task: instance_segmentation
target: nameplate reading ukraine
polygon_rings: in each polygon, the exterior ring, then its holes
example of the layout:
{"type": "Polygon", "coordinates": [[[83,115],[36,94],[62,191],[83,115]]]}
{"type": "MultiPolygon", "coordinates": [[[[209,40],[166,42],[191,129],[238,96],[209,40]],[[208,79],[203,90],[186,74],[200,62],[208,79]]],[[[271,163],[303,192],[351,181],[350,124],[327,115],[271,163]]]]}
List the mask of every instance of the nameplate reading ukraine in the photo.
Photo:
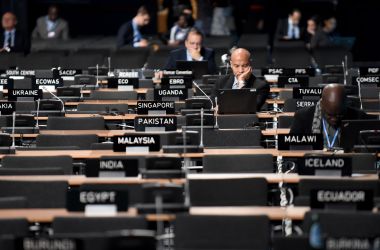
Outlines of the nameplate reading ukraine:
{"type": "Polygon", "coordinates": [[[171,101],[138,101],[137,104],[137,114],[142,115],[161,115],[174,114],[175,112],[175,102],[171,101]]]}
{"type": "Polygon", "coordinates": [[[84,250],[82,239],[63,237],[53,237],[39,236],[37,237],[31,237],[17,238],[15,241],[15,250],[84,250]]]}
{"type": "Polygon", "coordinates": [[[293,98],[297,99],[301,99],[305,97],[319,97],[323,94],[322,93],[323,88],[319,87],[308,88],[300,87],[294,87],[293,90],[293,98]]]}
{"type": "Polygon", "coordinates": [[[325,189],[312,189],[310,192],[310,204],[311,208],[321,209],[326,208],[348,209],[367,210],[373,210],[373,191],[366,189],[356,189],[352,188],[348,189],[340,188],[325,189]]]}
{"type": "Polygon", "coordinates": [[[351,157],[338,156],[318,155],[310,155],[300,159],[298,166],[298,174],[303,175],[328,175],[351,176],[352,172],[352,162],[351,157]]]}
{"type": "Polygon", "coordinates": [[[308,87],[309,82],[309,78],[306,76],[295,76],[291,77],[285,76],[279,76],[278,79],[277,83],[278,87],[283,87],[286,85],[298,85],[302,87],[308,87]]]}
{"type": "Polygon", "coordinates": [[[139,135],[134,135],[114,136],[113,139],[113,148],[114,152],[124,152],[128,151],[129,148],[147,148],[148,153],[149,152],[154,151],[159,151],[160,149],[160,136],[157,134],[144,134],[146,133],[139,135]]]}
{"type": "Polygon", "coordinates": [[[135,130],[138,131],[176,131],[177,129],[177,117],[175,116],[136,116],[134,120],[135,130]]]}
{"type": "Polygon", "coordinates": [[[11,114],[16,111],[16,106],[15,102],[10,102],[0,101],[0,111],[1,115],[7,115],[11,114]]]}
{"type": "Polygon", "coordinates": [[[34,100],[41,99],[42,97],[42,90],[36,89],[9,89],[8,92],[8,100],[11,101],[17,101],[17,98],[23,98],[27,97],[34,98],[34,100]]]}
{"type": "Polygon", "coordinates": [[[323,149],[323,138],[322,134],[279,134],[278,137],[278,150],[300,149],[308,149],[319,150],[323,149]]]}

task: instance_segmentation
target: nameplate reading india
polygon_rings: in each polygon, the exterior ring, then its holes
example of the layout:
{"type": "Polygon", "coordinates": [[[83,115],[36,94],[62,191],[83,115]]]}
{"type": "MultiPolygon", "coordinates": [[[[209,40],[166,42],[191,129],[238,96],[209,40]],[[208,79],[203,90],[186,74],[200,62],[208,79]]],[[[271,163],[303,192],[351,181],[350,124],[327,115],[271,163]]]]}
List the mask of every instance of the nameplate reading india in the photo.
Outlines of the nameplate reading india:
{"type": "Polygon", "coordinates": [[[298,163],[298,174],[303,175],[318,175],[339,176],[351,176],[352,172],[352,162],[351,157],[343,156],[316,155],[305,155],[304,158],[299,159],[298,163]]]}
{"type": "Polygon", "coordinates": [[[114,136],[113,139],[113,150],[116,152],[146,152],[159,151],[160,149],[160,135],[156,134],[150,134],[142,133],[140,134],[129,134],[131,135],[126,134],[122,136],[114,136]]]}
{"type": "Polygon", "coordinates": [[[8,100],[11,101],[17,101],[18,98],[33,98],[34,100],[41,99],[42,97],[42,90],[36,89],[9,89],[8,94],[8,100]]]}
{"type": "Polygon", "coordinates": [[[160,115],[175,114],[175,102],[171,101],[138,101],[137,104],[137,114],[140,115],[160,115]]]}
{"type": "Polygon", "coordinates": [[[124,157],[102,157],[99,159],[87,159],[86,164],[85,175],[88,177],[137,177],[139,173],[138,163],[138,159],[128,159],[124,157]]]}
{"type": "Polygon", "coordinates": [[[279,134],[278,137],[278,150],[319,150],[323,149],[323,138],[322,134],[291,134],[283,135],[279,134]]]}

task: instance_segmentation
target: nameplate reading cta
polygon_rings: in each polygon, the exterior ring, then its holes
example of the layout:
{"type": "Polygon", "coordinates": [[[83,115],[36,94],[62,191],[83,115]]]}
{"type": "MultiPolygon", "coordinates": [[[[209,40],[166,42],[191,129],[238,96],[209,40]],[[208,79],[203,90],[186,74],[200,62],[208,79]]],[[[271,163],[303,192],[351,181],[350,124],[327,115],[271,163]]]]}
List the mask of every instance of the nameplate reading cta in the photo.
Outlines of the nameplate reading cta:
{"type": "Polygon", "coordinates": [[[175,112],[175,102],[171,101],[138,101],[137,104],[137,114],[142,115],[152,114],[153,115],[159,115],[174,114],[175,112]]]}
{"type": "Polygon", "coordinates": [[[159,151],[160,149],[160,135],[156,134],[144,134],[146,133],[139,135],[134,135],[114,136],[113,139],[113,150],[116,152],[126,152],[126,149],[130,147],[136,148],[137,147],[147,147],[149,152],[152,151],[159,151]]]}
{"type": "Polygon", "coordinates": [[[136,116],[134,120],[135,130],[138,131],[176,131],[177,129],[177,117],[175,116],[136,116]]]}
{"type": "Polygon", "coordinates": [[[309,88],[297,87],[293,87],[293,98],[297,99],[301,99],[305,97],[319,97],[323,94],[322,93],[323,88],[319,87],[309,88]]]}
{"type": "Polygon", "coordinates": [[[279,76],[278,79],[277,83],[278,87],[283,87],[286,85],[298,85],[302,87],[307,87],[309,83],[309,77],[305,76],[297,76],[292,77],[284,76],[279,76]]]}
{"type": "Polygon", "coordinates": [[[291,134],[283,135],[285,134],[279,135],[278,136],[278,149],[281,150],[298,149],[303,150],[319,150],[323,149],[323,138],[322,134],[291,134]]]}
{"type": "Polygon", "coordinates": [[[11,101],[17,101],[17,98],[25,98],[27,97],[34,98],[34,100],[41,99],[42,97],[42,90],[36,89],[9,89],[8,92],[8,100],[11,101]]]}

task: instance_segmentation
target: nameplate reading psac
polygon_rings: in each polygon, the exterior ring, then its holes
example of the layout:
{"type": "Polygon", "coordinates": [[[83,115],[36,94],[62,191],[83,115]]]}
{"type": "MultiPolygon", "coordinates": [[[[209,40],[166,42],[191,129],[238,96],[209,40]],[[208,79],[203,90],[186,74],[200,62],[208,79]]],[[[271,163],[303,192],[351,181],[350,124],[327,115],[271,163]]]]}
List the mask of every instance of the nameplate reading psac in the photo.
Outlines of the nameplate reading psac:
{"type": "Polygon", "coordinates": [[[121,158],[113,157],[102,157],[99,159],[90,159],[86,160],[86,166],[85,173],[87,177],[137,177],[139,173],[138,164],[138,159],[128,159],[120,157],[121,158]]]}
{"type": "Polygon", "coordinates": [[[142,115],[161,115],[174,114],[175,112],[175,102],[171,101],[138,101],[137,104],[137,114],[142,115]]]}
{"type": "Polygon", "coordinates": [[[175,116],[136,116],[134,120],[135,130],[138,131],[161,131],[159,132],[166,131],[176,131],[177,129],[177,117],[175,116]]]}
{"type": "Polygon", "coordinates": [[[298,168],[298,173],[301,175],[320,175],[341,176],[351,176],[352,172],[352,162],[351,157],[329,156],[306,156],[299,161],[298,168]]]}
{"type": "Polygon", "coordinates": [[[108,88],[115,88],[129,90],[129,89],[138,88],[139,83],[139,79],[137,78],[108,78],[108,88]]]}
{"type": "Polygon", "coordinates": [[[160,136],[155,134],[142,134],[140,135],[134,135],[114,136],[113,139],[113,150],[116,152],[126,152],[128,148],[147,148],[149,152],[154,151],[159,151],[160,149],[160,136]]]}
{"type": "Polygon", "coordinates": [[[16,106],[15,102],[8,102],[0,101],[0,111],[1,115],[7,115],[11,114],[16,111],[16,106]]]}
{"type": "Polygon", "coordinates": [[[305,97],[321,97],[323,89],[323,88],[318,87],[312,88],[294,87],[293,90],[293,98],[297,99],[301,99],[305,97]]]}
{"type": "Polygon", "coordinates": [[[262,75],[270,75],[289,76],[314,76],[315,74],[315,70],[310,68],[268,68],[266,69],[262,69],[262,75]]]}
{"type": "Polygon", "coordinates": [[[380,76],[378,75],[376,76],[367,76],[353,77],[352,80],[352,84],[355,85],[363,84],[364,85],[372,85],[376,84],[378,87],[380,84],[380,76]]]}
{"type": "Polygon", "coordinates": [[[8,100],[11,101],[17,101],[17,98],[26,98],[24,97],[34,98],[34,100],[41,99],[42,97],[42,90],[36,89],[9,89],[8,92],[8,100]]]}
{"type": "Polygon", "coordinates": [[[323,138],[322,134],[288,134],[286,135],[278,135],[278,150],[322,150],[323,148],[323,138]]]}
{"type": "Polygon", "coordinates": [[[51,238],[43,237],[39,236],[38,238],[29,237],[21,238],[17,238],[15,241],[15,250],[83,250],[83,242],[79,239],[70,238],[64,237],[55,237],[51,238]]]}
{"type": "Polygon", "coordinates": [[[190,77],[178,76],[171,76],[169,77],[163,77],[161,80],[161,88],[164,89],[182,89],[191,88],[192,86],[192,80],[190,77]]]}
{"type": "Polygon", "coordinates": [[[310,204],[311,208],[323,209],[324,208],[348,209],[367,210],[372,210],[373,206],[373,191],[364,189],[315,189],[311,190],[310,197],[310,204]]]}
{"type": "Polygon", "coordinates": [[[278,79],[277,83],[278,87],[283,87],[286,85],[298,85],[302,87],[307,87],[309,83],[309,78],[306,76],[295,76],[291,77],[285,76],[279,76],[278,79]]]}
{"type": "Polygon", "coordinates": [[[188,95],[188,90],[186,89],[154,89],[154,98],[155,100],[164,101],[174,101],[183,100],[187,99],[188,95]]]}

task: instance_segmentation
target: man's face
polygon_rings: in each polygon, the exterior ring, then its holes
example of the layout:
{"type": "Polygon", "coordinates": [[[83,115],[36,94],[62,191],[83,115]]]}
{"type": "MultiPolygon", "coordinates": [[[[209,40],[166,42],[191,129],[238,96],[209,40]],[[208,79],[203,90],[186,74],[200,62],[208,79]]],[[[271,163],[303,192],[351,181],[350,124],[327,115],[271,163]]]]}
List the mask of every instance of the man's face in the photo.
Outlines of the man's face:
{"type": "Polygon", "coordinates": [[[58,9],[55,7],[51,7],[50,9],[49,7],[48,16],[51,21],[53,21],[57,20],[58,16],[58,9]]]}
{"type": "Polygon", "coordinates": [[[189,50],[195,50],[199,51],[201,49],[202,45],[202,36],[199,35],[194,33],[189,33],[189,34],[185,42],[185,47],[189,50]]]}
{"type": "Polygon", "coordinates": [[[293,12],[290,16],[291,19],[293,24],[297,25],[297,23],[298,25],[301,19],[301,13],[298,11],[294,11],[296,12],[293,12]]]}
{"type": "Polygon", "coordinates": [[[243,54],[238,54],[240,55],[235,55],[231,57],[231,62],[230,60],[232,70],[234,75],[238,78],[238,77],[249,69],[250,65],[249,56],[247,56],[243,54]]]}
{"type": "Polygon", "coordinates": [[[147,14],[143,14],[145,15],[139,15],[137,21],[138,26],[142,26],[140,27],[148,25],[150,21],[150,16],[147,14]]]}
{"type": "Polygon", "coordinates": [[[3,29],[7,30],[11,30],[16,27],[17,21],[17,20],[15,16],[11,13],[5,13],[2,18],[2,25],[3,29]]]}
{"type": "Polygon", "coordinates": [[[336,20],[335,18],[331,18],[325,21],[325,27],[328,32],[331,32],[335,30],[336,26],[336,20]]]}
{"type": "Polygon", "coordinates": [[[326,118],[327,123],[336,128],[337,127],[339,127],[344,115],[344,104],[340,103],[329,103],[331,104],[324,103],[322,100],[321,105],[322,113],[323,113],[325,120],[326,118]]]}
{"type": "Polygon", "coordinates": [[[308,20],[307,22],[307,26],[308,30],[314,30],[314,32],[317,28],[317,26],[314,20],[308,20]]]}

